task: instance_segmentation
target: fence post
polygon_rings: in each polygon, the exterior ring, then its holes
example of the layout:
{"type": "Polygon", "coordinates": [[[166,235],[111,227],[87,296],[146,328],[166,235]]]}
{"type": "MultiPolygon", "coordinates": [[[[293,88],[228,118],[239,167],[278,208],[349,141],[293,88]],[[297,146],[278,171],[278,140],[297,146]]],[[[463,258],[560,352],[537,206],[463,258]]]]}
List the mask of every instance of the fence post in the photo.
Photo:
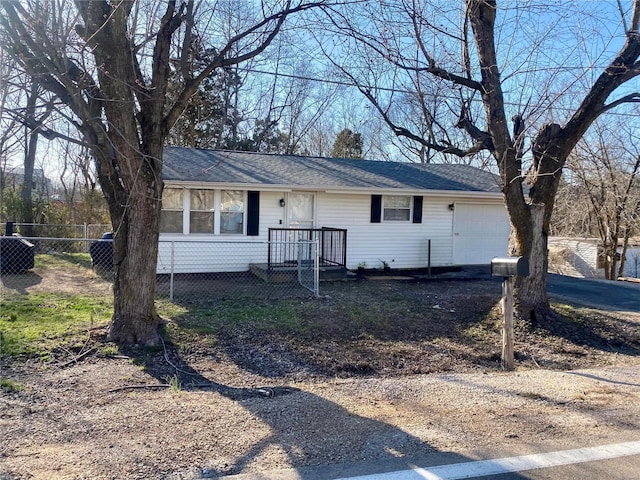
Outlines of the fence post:
{"type": "Polygon", "coordinates": [[[319,297],[319,281],[320,283],[319,274],[319,247],[318,240],[317,237],[314,245],[315,249],[314,262],[314,293],[315,297],[319,297]]]}
{"type": "Polygon", "coordinates": [[[89,252],[90,247],[89,243],[88,228],[88,224],[85,222],[83,226],[83,231],[84,249],[84,253],[89,252]]]}
{"type": "Polygon", "coordinates": [[[171,241],[171,250],[170,273],[170,300],[173,301],[174,295],[174,281],[175,249],[175,241],[171,241]]]}
{"type": "Polygon", "coordinates": [[[514,352],[514,305],[513,284],[516,277],[504,277],[502,287],[503,295],[501,303],[504,317],[502,333],[503,341],[501,360],[503,369],[507,371],[513,371],[515,367],[514,352]]]}

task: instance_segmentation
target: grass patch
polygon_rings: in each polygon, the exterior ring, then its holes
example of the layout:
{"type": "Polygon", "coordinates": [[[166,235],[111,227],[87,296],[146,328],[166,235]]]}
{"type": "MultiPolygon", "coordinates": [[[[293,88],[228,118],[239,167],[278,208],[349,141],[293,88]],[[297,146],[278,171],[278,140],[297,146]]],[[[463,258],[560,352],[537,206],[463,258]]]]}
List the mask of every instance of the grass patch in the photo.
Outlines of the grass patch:
{"type": "MultiPolygon", "coordinates": [[[[274,302],[266,303],[229,301],[217,303],[213,305],[205,305],[189,310],[185,310],[177,315],[169,315],[180,329],[188,330],[193,333],[210,334],[215,334],[225,330],[230,330],[248,328],[263,332],[284,333],[302,333],[305,329],[305,325],[297,311],[289,301],[274,302]]],[[[159,311],[167,311],[168,307],[165,307],[159,311]]]]}
{"type": "Polygon", "coordinates": [[[24,389],[23,385],[13,381],[9,379],[0,379],[0,390],[7,393],[13,393],[18,392],[24,389]]]}
{"type": "Polygon", "coordinates": [[[92,269],[92,261],[89,253],[56,253],[54,254],[36,255],[34,260],[35,264],[35,268],[56,269],[72,267],[81,267],[87,269],[92,269]]]}
{"type": "Polygon", "coordinates": [[[120,354],[120,350],[118,345],[114,343],[108,343],[100,348],[98,352],[98,355],[104,358],[110,358],[120,354]]]}
{"type": "Polygon", "coordinates": [[[4,357],[17,357],[21,356],[36,357],[47,360],[52,350],[62,344],[74,345],[80,341],[80,337],[86,336],[86,330],[91,327],[102,325],[109,321],[112,311],[112,305],[110,299],[70,295],[39,293],[6,298],[0,301],[0,332],[2,336],[2,346],[0,355],[4,357]]]}
{"type": "Polygon", "coordinates": [[[188,311],[187,308],[172,302],[167,299],[156,299],[155,304],[157,311],[160,316],[164,318],[174,318],[185,315],[188,311]]]}

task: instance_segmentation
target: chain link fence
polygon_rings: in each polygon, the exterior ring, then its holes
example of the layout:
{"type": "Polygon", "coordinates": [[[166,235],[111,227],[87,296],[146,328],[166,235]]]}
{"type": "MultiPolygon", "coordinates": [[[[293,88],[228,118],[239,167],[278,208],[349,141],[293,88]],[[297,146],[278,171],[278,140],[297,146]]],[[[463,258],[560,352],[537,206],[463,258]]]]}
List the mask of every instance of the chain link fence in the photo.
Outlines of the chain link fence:
{"type": "MultiPolygon", "coordinates": [[[[312,246],[294,249],[296,254],[280,264],[269,264],[267,257],[271,243],[266,241],[167,241],[161,240],[159,244],[158,262],[157,295],[176,301],[195,301],[204,299],[217,300],[237,298],[273,299],[300,296],[319,295],[319,268],[317,254],[317,242],[311,242],[312,246]]],[[[300,246],[304,242],[297,242],[296,247],[300,246]]],[[[278,245],[283,249],[289,245],[278,245]]]]}
{"type": "Polygon", "coordinates": [[[7,226],[10,226],[11,233],[17,233],[26,237],[43,237],[65,239],[72,239],[81,238],[87,240],[99,238],[106,232],[112,229],[110,224],[47,224],[25,223],[0,223],[0,232],[7,232],[7,226]]]}
{"type": "MultiPolygon", "coordinates": [[[[293,253],[283,264],[269,264],[267,260],[269,248],[273,246],[268,241],[220,241],[208,240],[170,241],[160,240],[157,267],[157,296],[181,303],[194,303],[213,302],[228,299],[258,299],[263,300],[315,296],[319,295],[318,241],[299,241],[293,245],[278,245],[293,253]]],[[[0,237],[0,294],[24,294],[36,291],[40,292],[111,295],[113,278],[113,241],[109,233],[100,238],[69,238],[6,236],[0,237]]]]}

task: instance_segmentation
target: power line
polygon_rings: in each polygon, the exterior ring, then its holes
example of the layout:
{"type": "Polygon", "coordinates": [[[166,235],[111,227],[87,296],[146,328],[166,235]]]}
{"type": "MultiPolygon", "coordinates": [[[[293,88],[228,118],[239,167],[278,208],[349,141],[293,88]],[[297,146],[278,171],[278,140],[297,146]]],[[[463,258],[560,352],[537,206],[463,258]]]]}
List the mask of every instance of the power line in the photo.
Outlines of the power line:
{"type": "MultiPolygon", "coordinates": [[[[298,80],[310,81],[320,83],[355,88],[360,88],[373,91],[378,91],[411,95],[418,93],[415,91],[398,88],[364,85],[357,85],[351,82],[309,76],[269,71],[259,69],[238,67],[238,69],[247,72],[261,74],[298,80]]],[[[451,100],[459,100],[459,97],[451,95],[424,93],[420,94],[426,96],[430,96],[434,99],[441,98],[451,100]]],[[[640,116],[640,113],[635,114],[616,112],[609,112],[606,114],[627,117],[635,117],[640,116]]],[[[564,111],[570,113],[575,112],[575,109],[554,105],[549,106],[558,111],[564,111]]],[[[518,103],[505,101],[504,104],[514,107],[522,107],[522,103],[518,103]]],[[[472,98],[471,100],[478,103],[483,101],[478,98],[472,98]]]]}

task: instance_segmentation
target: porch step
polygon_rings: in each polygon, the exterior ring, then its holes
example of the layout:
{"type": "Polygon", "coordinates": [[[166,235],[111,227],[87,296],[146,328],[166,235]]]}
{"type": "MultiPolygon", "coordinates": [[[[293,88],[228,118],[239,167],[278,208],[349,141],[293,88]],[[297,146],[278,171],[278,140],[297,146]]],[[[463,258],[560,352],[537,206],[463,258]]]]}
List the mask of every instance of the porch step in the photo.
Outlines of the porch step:
{"type": "MultiPolygon", "coordinates": [[[[296,266],[280,266],[269,269],[267,263],[262,264],[249,264],[250,272],[257,277],[269,283],[288,283],[297,281],[298,270],[296,266]]],[[[333,281],[346,279],[348,271],[346,268],[338,266],[325,266],[320,268],[319,276],[321,281],[333,281]]]]}

